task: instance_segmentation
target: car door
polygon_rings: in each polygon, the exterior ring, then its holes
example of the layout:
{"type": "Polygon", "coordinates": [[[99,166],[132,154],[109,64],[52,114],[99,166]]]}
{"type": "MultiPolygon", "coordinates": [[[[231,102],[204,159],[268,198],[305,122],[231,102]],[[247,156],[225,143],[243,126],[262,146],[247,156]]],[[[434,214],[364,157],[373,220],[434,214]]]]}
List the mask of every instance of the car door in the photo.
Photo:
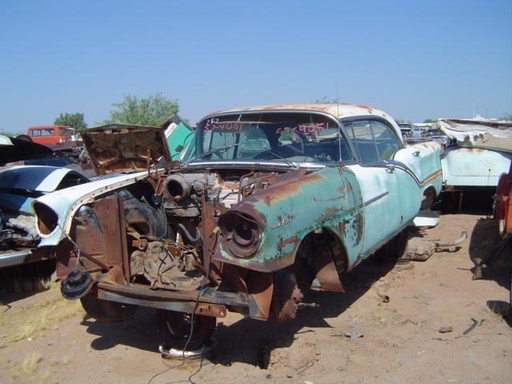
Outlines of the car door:
{"type": "Polygon", "coordinates": [[[377,119],[367,118],[344,124],[359,159],[359,163],[354,165],[348,165],[356,176],[361,189],[363,200],[363,243],[362,252],[363,256],[367,256],[386,242],[403,228],[411,218],[402,211],[402,195],[400,191],[405,183],[409,189],[409,180],[413,181],[410,175],[404,167],[400,167],[388,161],[403,146],[394,133],[393,129],[383,121],[377,119]]]}

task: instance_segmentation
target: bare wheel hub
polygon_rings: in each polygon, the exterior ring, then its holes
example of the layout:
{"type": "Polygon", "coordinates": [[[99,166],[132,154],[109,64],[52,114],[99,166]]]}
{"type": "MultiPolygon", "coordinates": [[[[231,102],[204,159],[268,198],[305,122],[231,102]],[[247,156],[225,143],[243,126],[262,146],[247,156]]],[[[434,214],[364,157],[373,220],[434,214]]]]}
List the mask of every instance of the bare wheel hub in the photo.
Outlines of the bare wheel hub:
{"type": "Polygon", "coordinates": [[[280,322],[295,319],[299,303],[303,300],[303,295],[301,291],[298,287],[296,276],[292,273],[288,271],[283,271],[276,273],[274,281],[273,309],[277,320],[280,322]]]}

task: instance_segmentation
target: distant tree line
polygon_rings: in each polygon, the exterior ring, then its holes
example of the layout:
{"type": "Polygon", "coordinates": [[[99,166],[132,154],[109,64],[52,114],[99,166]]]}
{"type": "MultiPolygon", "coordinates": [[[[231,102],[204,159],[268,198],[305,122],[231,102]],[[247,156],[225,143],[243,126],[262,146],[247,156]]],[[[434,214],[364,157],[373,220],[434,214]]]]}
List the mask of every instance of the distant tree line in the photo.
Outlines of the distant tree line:
{"type": "MultiPolygon", "coordinates": [[[[103,121],[103,124],[128,124],[152,126],[158,126],[164,123],[168,119],[178,113],[179,109],[178,101],[169,99],[160,93],[155,93],[145,98],[141,98],[131,95],[126,96],[122,102],[112,104],[109,118],[103,121]]],[[[66,125],[79,130],[88,128],[83,113],[61,113],[54,121],[54,125],[66,125]]],[[[338,99],[332,99],[325,97],[315,100],[315,103],[337,103],[338,99]]],[[[512,120],[512,114],[507,113],[499,120],[512,120]]],[[[434,123],[438,120],[429,118],[423,121],[423,123],[434,123]]],[[[398,123],[411,123],[403,120],[397,119],[398,123]]]]}
{"type": "Polygon", "coordinates": [[[61,113],[54,121],[54,125],[63,125],[71,127],[77,129],[77,130],[86,129],[87,125],[84,120],[84,113],[61,113]]]}
{"type": "Polygon", "coordinates": [[[110,112],[110,118],[104,121],[104,124],[111,124],[115,123],[126,124],[142,125],[159,126],[172,116],[178,113],[179,107],[176,100],[171,100],[159,93],[144,98],[139,98],[136,96],[126,96],[122,103],[113,104],[113,108],[110,112]]]}
{"type": "MultiPolygon", "coordinates": [[[[177,114],[179,110],[179,106],[177,100],[172,100],[164,96],[160,93],[156,93],[145,98],[141,98],[131,95],[126,96],[122,102],[112,104],[109,118],[103,121],[103,124],[128,124],[148,126],[159,126],[172,116],[177,114]]],[[[54,121],[54,125],[65,125],[80,130],[88,128],[83,113],[61,113],[54,121]]]]}

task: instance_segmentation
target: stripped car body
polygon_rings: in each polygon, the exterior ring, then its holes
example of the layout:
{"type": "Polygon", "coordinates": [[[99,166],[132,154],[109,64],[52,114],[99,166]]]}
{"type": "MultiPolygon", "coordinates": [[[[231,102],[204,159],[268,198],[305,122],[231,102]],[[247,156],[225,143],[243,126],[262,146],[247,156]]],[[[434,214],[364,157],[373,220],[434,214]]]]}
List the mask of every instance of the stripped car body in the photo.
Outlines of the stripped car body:
{"type": "MultiPolygon", "coordinates": [[[[405,146],[398,125],[386,113],[368,106],[344,104],[298,104],[235,109],[210,114],[200,121],[179,162],[165,162],[157,152],[168,144],[150,132],[151,139],[118,139],[111,141],[115,148],[102,150],[104,165],[127,164],[118,159],[121,152],[130,152],[146,169],[136,174],[115,176],[115,183],[77,186],[67,193],[57,193],[38,199],[34,204],[43,246],[58,246],[57,272],[62,281],[62,294],[69,299],[80,298],[86,310],[94,317],[107,320],[122,319],[138,306],[158,307],[160,321],[171,345],[185,349],[196,349],[213,333],[216,317],[224,317],[227,311],[234,311],[251,318],[265,320],[272,316],[281,321],[294,319],[299,304],[309,290],[342,291],[341,275],[381,248],[390,250],[406,244],[405,228],[413,223],[421,208],[427,208],[440,191],[442,182],[439,143],[427,142],[405,146]],[[125,143],[138,143],[137,151],[126,147],[125,143]]],[[[83,137],[87,147],[100,140],[90,140],[86,133],[83,137]]]]}
{"type": "MultiPolygon", "coordinates": [[[[478,119],[440,119],[437,123],[438,128],[451,139],[443,152],[442,163],[444,179],[443,183],[445,192],[455,192],[461,194],[468,191],[494,192],[498,183],[500,176],[508,171],[512,160],[512,122],[478,119]]],[[[461,198],[459,204],[463,203],[461,198]]]]}
{"type": "Polygon", "coordinates": [[[73,169],[61,167],[32,165],[8,165],[24,161],[38,162],[42,159],[54,159],[52,150],[45,146],[25,140],[0,136],[0,162],[3,167],[0,171],[0,268],[8,267],[53,258],[52,248],[37,248],[40,239],[37,233],[34,220],[34,214],[31,203],[36,198],[49,193],[72,186],[88,182],[88,178],[73,169]]]}

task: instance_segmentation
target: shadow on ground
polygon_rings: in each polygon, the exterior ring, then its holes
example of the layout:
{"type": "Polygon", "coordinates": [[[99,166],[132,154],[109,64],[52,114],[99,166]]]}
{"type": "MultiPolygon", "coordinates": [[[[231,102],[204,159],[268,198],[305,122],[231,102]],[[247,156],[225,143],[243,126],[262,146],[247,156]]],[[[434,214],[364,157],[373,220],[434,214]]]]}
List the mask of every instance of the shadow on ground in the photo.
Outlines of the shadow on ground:
{"type": "MultiPolygon", "coordinates": [[[[337,317],[369,290],[375,282],[388,273],[395,265],[395,260],[384,259],[373,256],[364,261],[349,273],[342,276],[346,294],[313,292],[306,302],[314,303],[315,307],[306,307],[300,310],[296,319],[285,323],[278,323],[272,320],[265,322],[249,319],[243,319],[228,325],[219,320],[217,329],[214,336],[218,344],[209,358],[212,362],[227,366],[239,362],[266,368],[269,362],[271,352],[275,349],[291,346],[298,335],[304,332],[314,332],[314,329],[331,327],[325,319],[337,317]]],[[[118,345],[123,345],[142,350],[158,353],[159,346],[163,341],[163,337],[158,331],[155,317],[156,311],[151,308],[139,308],[132,319],[118,323],[103,323],[90,319],[84,319],[81,323],[85,331],[95,336],[90,346],[96,350],[107,350],[118,345]]],[[[495,237],[495,227],[492,219],[484,218],[478,222],[470,236],[469,256],[476,262],[487,255],[495,237]]],[[[482,278],[491,279],[510,290],[510,269],[492,266],[485,268],[482,278]]],[[[510,311],[505,311],[506,303],[499,303],[489,300],[489,309],[498,311],[510,325],[510,311]]],[[[1,299],[3,303],[17,300],[18,294],[10,293],[1,299]]],[[[3,280],[4,285],[9,289],[9,280],[3,280]]],[[[509,252],[507,262],[512,261],[509,252]]],[[[471,208],[470,213],[476,209],[471,208]]]]}
{"type": "Polygon", "coordinates": [[[37,262],[22,265],[18,265],[4,268],[0,268],[0,303],[6,305],[30,296],[36,293],[47,290],[53,274],[55,270],[55,260],[47,260],[43,261],[37,262]]]}
{"type": "MultiPolygon", "coordinates": [[[[243,318],[227,326],[220,319],[214,335],[217,345],[209,358],[212,362],[228,366],[236,362],[240,362],[265,368],[268,363],[271,351],[276,348],[286,347],[292,345],[297,334],[304,332],[311,332],[310,328],[319,328],[330,327],[326,319],[338,316],[370,289],[373,283],[389,272],[394,266],[394,260],[383,260],[374,256],[366,260],[351,272],[345,276],[343,282],[346,293],[313,292],[308,299],[308,303],[314,303],[315,307],[306,307],[300,310],[296,319],[283,323],[270,320],[266,322],[243,318]]],[[[102,323],[92,319],[86,319],[81,323],[86,328],[86,332],[98,336],[91,342],[91,347],[96,350],[104,350],[112,348],[117,345],[124,345],[143,350],[158,352],[159,345],[163,343],[163,337],[159,334],[155,318],[156,310],[149,308],[139,308],[134,317],[130,320],[118,323],[102,323]]]]}
{"type": "MultiPolygon", "coordinates": [[[[503,239],[497,233],[496,224],[493,219],[481,219],[475,226],[471,236],[471,240],[469,248],[469,256],[475,265],[472,271],[474,279],[481,279],[493,281],[510,292],[510,302],[506,303],[507,311],[497,313],[503,316],[504,320],[511,326],[512,306],[512,238],[508,237],[503,239]]],[[[491,305],[490,309],[502,308],[498,305],[491,305]]]]}
{"type": "Polygon", "coordinates": [[[94,350],[106,350],[114,347],[117,345],[127,345],[138,349],[157,352],[159,344],[161,343],[161,338],[158,333],[155,318],[155,310],[151,308],[140,307],[131,319],[125,321],[108,323],[96,321],[95,319],[89,318],[82,321],[81,325],[85,327],[87,332],[98,337],[92,341],[91,346],[94,350]]]}
{"type": "Polygon", "coordinates": [[[210,358],[212,362],[228,366],[235,362],[239,362],[257,366],[266,369],[269,363],[272,350],[291,346],[298,335],[304,332],[314,332],[314,329],[331,327],[325,319],[337,317],[369,290],[374,283],[389,272],[394,266],[394,262],[380,259],[374,256],[366,260],[343,278],[343,283],[346,293],[312,292],[305,302],[314,303],[316,307],[305,307],[299,311],[296,319],[283,323],[278,323],[272,319],[266,322],[249,319],[244,319],[228,326],[219,324],[214,336],[217,341],[217,347],[210,358]]]}

